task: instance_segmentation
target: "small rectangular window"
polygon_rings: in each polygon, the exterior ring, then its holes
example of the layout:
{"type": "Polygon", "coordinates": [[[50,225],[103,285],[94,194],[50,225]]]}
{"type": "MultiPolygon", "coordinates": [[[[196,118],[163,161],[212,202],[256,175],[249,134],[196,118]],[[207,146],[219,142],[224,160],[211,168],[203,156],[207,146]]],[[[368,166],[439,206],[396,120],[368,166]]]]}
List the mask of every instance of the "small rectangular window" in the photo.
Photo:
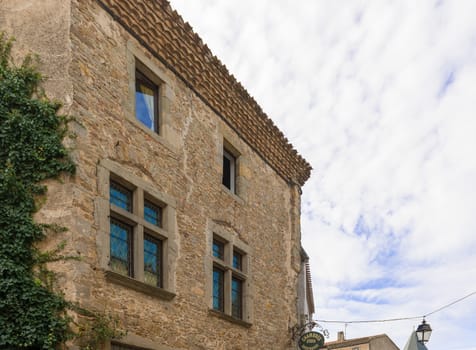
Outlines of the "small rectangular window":
{"type": "Polygon", "coordinates": [[[144,220],[155,225],[159,227],[162,227],[162,208],[150,202],[145,200],[144,203],[144,220]]]}
{"type": "Polygon", "coordinates": [[[213,270],[213,309],[224,312],[224,273],[225,272],[220,269],[214,267],[213,270]]]}
{"type": "Polygon", "coordinates": [[[223,165],[222,184],[226,187],[232,192],[235,193],[236,183],[235,185],[235,181],[236,173],[235,175],[236,165],[236,158],[229,152],[225,149],[223,151],[223,165]]]}
{"type": "Polygon", "coordinates": [[[148,128],[158,133],[159,133],[159,120],[158,109],[159,89],[158,85],[148,78],[145,74],[138,70],[136,70],[136,90],[135,97],[136,103],[135,110],[137,119],[148,128]]]}
{"type": "Polygon", "coordinates": [[[118,183],[111,181],[110,186],[110,203],[115,205],[127,211],[132,212],[132,192],[128,189],[118,183]]]}
{"type": "Polygon", "coordinates": [[[233,254],[233,262],[232,264],[233,268],[240,270],[242,270],[242,254],[236,251],[234,251],[233,254]]]}
{"type": "Polygon", "coordinates": [[[242,281],[234,277],[232,279],[231,291],[232,311],[232,316],[236,318],[242,319],[242,301],[243,297],[242,288],[242,281]]]}
{"type": "Polygon", "coordinates": [[[224,243],[214,239],[213,242],[213,256],[219,259],[224,260],[224,243]]]}
{"type": "Polygon", "coordinates": [[[159,287],[162,287],[162,265],[161,261],[162,257],[162,242],[159,240],[149,235],[144,235],[144,281],[145,283],[159,287]]]}
{"type": "Polygon", "coordinates": [[[129,225],[124,224],[117,220],[111,218],[110,225],[110,262],[112,270],[123,275],[129,276],[133,277],[132,258],[131,260],[132,248],[132,229],[129,225]]]}

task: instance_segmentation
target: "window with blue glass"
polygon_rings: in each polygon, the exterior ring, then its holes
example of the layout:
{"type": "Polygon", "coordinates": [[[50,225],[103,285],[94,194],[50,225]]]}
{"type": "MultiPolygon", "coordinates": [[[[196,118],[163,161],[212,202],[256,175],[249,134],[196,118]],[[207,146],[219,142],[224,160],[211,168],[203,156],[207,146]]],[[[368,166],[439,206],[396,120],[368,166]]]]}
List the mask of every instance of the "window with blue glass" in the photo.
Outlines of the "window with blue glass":
{"type": "Polygon", "coordinates": [[[165,283],[167,271],[164,272],[164,256],[163,249],[167,247],[167,241],[168,235],[167,230],[163,228],[162,215],[167,206],[161,201],[130,181],[111,174],[109,181],[110,223],[109,228],[110,242],[110,257],[109,261],[110,271],[133,278],[148,285],[160,288],[165,288],[169,285],[165,283]]]}
{"type": "Polygon", "coordinates": [[[224,271],[214,266],[213,271],[213,309],[219,311],[224,312],[224,271]]]}
{"type": "Polygon", "coordinates": [[[158,239],[149,235],[144,235],[144,282],[153,286],[162,287],[162,242],[158,239]]]}
{"type": "Polygon", "coordinates": [[[213,248],[212,246],[213,252],[213,256],[219,259],[224,260],[224,243],[218,240],[214,239],[213,242],[213,248]]]}
{"type": "Polygon", "coordinates": [[[110,224],[110,266],[113,271],[123,275],[132,277],[133,273],[132,263],[133,264],[131,253],[132,251],[132,228],[129,226],[115,219],[111,219],[110,224]]]}
{"type": "Polygon", "coordinates": [[[233,253],[233,262],[232,264],[234,269],[242,270],[242,254],[238,252],[235,250],[233,253]]]}
{"type": "Polygon", "coordinates": [[[114,181],[111,181],[110,186],[110,203],[115,205],[127,211],[132,212],[132,191],[118,183],[114,181]]]}
{"type": "Polygon", "coordinates": [[[248,271],[247,263],[248,259],[246,252],[248,249],[244,243],[227,240],[221,235],[213,233],[211,249],[213,270],[212,283],[212,309],[238,320],[244,320],[249,321],[248,313],[246,312],[245,291],[247,287],[248,271]],[[239,247],[235,248],[236,243],[239,247]]]}
{"type": "Polygon", "coordinates": [[[161,227],[162,227],[162,208],[157,205],[156,205],[149,201],[145,200],[144,203],[144,220],[156,226],[161,227]]]}
{"type": "Polygon", "coordinates": [[[155,132],[159,133],[159,86],[155,83],[145,74],[139,70],[136,70],[136,84],[135,99],[136,103],[135,108],[136,118],[145,126],[155,132]]]}
{"type": "Polygon", "coordinates": [[[231,295],[232,311],[232,315],[233,317],[241,319],[242,317],[242,301],[243,297],[242,286],[242,281],[239,279],[234,277],[232,278],[231,287],[231,295]]]}

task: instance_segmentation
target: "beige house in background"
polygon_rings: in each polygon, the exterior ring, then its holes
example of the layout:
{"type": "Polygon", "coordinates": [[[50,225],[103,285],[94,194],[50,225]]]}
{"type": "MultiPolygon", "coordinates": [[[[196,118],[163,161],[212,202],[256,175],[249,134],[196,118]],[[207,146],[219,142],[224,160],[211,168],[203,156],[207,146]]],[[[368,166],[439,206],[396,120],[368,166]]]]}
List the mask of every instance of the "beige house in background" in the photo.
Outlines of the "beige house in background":
{"type": "Polygon", "coordinates": [[[48,78],[44,84],[47,95],[64,103],[63,112],[76,118],[69,126],[75,137],[67,141],[77,167],[77,174],[49,184],[48,198],[35,218],[41,222],[55,222],[68,228],[67,233],[49,238],[45,245],[52,247],[66,239],[65,254],[79,255],[81,260],[56,263],[52,268],[59,273],[59,281],[66,298],[90,309],[109,312],[117,317],[128,336],[106,343],[106,349],[296,349],[291,330],[311,319],[314,308],[308,263],[301,250],[300,221],[301,188],[310,176],[311,167],[297,152],[255,101],[165,0],[2,0],[0,4],[0,29],[16,37],[15,56],[33,52],[41,57],[40,69],[48,78]]]}
{"type": "Polygon", "coordinates": [[[332,350],[336,349],[343,350],[399,350],[395,343],[385,334],[376,335],[367,337],[350,339],[345,339],[344,332],[338,332],[338,340],[330,342],[326,342],[324,347],[321,349],[326,350],[332,350]]]}

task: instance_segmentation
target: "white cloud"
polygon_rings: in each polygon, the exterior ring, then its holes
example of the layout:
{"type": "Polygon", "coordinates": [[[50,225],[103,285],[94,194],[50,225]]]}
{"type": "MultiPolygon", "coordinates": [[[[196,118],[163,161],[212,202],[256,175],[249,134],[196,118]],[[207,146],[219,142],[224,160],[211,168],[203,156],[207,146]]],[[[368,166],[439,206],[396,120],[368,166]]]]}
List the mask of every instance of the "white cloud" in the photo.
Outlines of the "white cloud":
{"type": "MultiPolygon", "coordinates": [[[[476,119],[474,115],[476,96],[476,2],[471,0],[449,1],[436,0],[406,1],[365,0],[231,1],[203,0],[199,2],[173,0],[172,4],[184,17],[290,139],[297,149],[314,167],[313,175],[304,188],[302,229],[304,244],[310,256],[317,304],[317,319],[375,319],[420,315],[431,311],[476,289],[476,119]]],[[[475,349],[476,296],[432,316],[428,319],[434,329],[429,347],[435,350],[447,348],[450,340],[453,349],[475,349]]],[[[401,348],[419,319],[392,323],[347,325],[348,338],[387,332],[401,348]]],[[[344,325],[323,324],[334,335],[344,325]]]]}

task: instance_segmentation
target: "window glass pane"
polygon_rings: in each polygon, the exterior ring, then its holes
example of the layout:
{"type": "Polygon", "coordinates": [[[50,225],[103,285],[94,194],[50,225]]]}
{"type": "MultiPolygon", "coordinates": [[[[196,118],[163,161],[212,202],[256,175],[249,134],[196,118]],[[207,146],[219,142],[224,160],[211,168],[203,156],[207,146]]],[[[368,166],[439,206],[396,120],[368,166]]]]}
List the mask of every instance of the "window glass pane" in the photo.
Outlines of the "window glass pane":
{"type": "Polygon", "coordinates": [[[230,189],[234,194],[235,190],[235,168],[236,158],[229,152],[225,149],[223,151],[223,174],[222,181],[223,185],[230,189]]]}
{"type": "Polygon", "coordinates": [[[213,240],[213,256],[219,259],[224,260],[224,243],[221,242],[216,240],[213,240]]]}
{"type": "Polygon", "coordinates": [[[136,100],[136,118],[143,124],[150,129],[154,131],[158,132],[157,127],[157,112],[158,86],[145,77],[143,74],[136,70],[136,92],[135,96],[136,100]]]}
{"type": "Polygon", "coordinates": [[[161,287],[161,241],[145,234],[144,239],[144,282],[156,286],[161,287]]]}
{"type": "Polygon", "coordinates": [[[223,299],[224,295],[224,272],[218,268],[214,268],[213,271],[213,309],[220,311],[224,311],[224,303],[223,299]]]}
{"type": "Polygon", "coordinates": [[[227,187],[229,189],[231,189],[231,163],[229,158],[224,155],[223,158],[223,176],[222,181],[223,185],[227,187]]]}
{"type": "Polygon", "coordinates": [[[131,191],[115,182],[111,181],[110,186],[110,203],[130,212],[132,208],[132,195],[131,191]]]}
{"type": "Polygon", "coordinates": [[[162,227],[161,218],[161,208],[147,201],[144,201],[144,219],[148,222],[153,224],[159,227],[162,227]]]}
{"type": "Polygon", "coordinates": [[[232,278],[232,316],[238,318],[242,319],[242,281],[238,279],[234,278],[232,278]]]}
{"type": "Polygon", "coordinates": [[[131,234],[132,230],[130,226],[123,224],[117,220],[111,219],[110,226],[110,259],[111,269],[116,272],[128,276],[132,276],[131,249],[131,234]]]}
{"type": "Polygon", "coordinates": [[[242,255],[239,253],[235,251],[233,253],[233,267],[239,270],[242,270],[242,255]]]}

